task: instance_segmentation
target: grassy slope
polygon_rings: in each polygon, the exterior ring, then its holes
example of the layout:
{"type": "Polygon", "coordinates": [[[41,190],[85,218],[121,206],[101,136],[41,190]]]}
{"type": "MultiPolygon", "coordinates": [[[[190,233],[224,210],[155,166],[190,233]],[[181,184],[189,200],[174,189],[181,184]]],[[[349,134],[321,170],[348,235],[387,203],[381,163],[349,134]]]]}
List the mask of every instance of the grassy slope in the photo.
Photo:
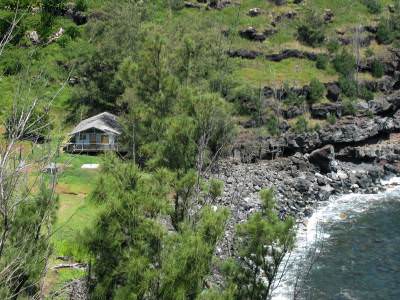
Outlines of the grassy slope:
{"type": "MultiPolygon", "coordinates": [[[[278,7],[266,0],[247,0],[238,2],[242,4],[228,7],[222,10],[208,10],[185,9],[175,14],[174,19],[167,22],[179,22],[184,26],[189,26],[193,20],[204,20],[209,18],[216,22],[219,30],[225,30],[230,29],[233,34],[231,38],[232,48],[242,48],[260,51],[267,53],[275,53],[284,49],[293,48],[307,51],[320,52],[326,52],[325,48],[311,48],[301,44],[296,39],[296,28],[307,9],[311,8],[322,14],[325,9],[331,9],[335,15],[334,21],[327,25],[327,37],[335,37],[337,28],[346,29],[359,24],[370,24],[379,20],[380,15],[371,15],[361,1],[355,0],[308,0],[305,5],[295,5],[290,0],[288,5],[278,7]],[[251,26],[261,31],[272,26],[270,24],[274,17],[288,11],[297,11],[298,17],[293,20],[280,22],[277,27],[278,33],[270,37],[262,43],[249,41],[239,37],[238,30],[251,26]],[[249,8],[260,7],[264,13],[257,17],[248,16],[249,8]]],[[[298,84],[305,84],[315,77],[324,82],[336,79],[333,70],[323,71],[318,70],[313,63],[305,60],[289,60],[276,63],[260,60],[253,61],[243,61],[237,60],[238,70],[236,74],[239,79],[256,86],[266,84],[275,86],[280,85],[284,82],[294,82],[298,84]]],[[[388,0],[381,0],[384,7],[382,14],[388,14],[387,5],[394,1],[388,0]]],[[[382,47],[375,47],[374,51],[379,53],[382,47]]]]}
{"type": "MultiPolygon", "coordinates": [[[[97,206],[89,201],[87,196],[92,191],[98,175],[98,170],[81,170],[82,164],[93,163],[100,163],[101,159],[100,157],[82,155],[72,155],[62,154],[58,162],[66,166],[59,178],[56,190],[59,196],[59,205],[58,216],[55,228],[55,233],[52,238],[52,242],[54,247],[54,253],[50,266],[62,263],[55,258],[61,256],[66,256],[71,257],[73,262],[80,261],[87,261],[87,254],[84,249],[78,247],[78,242],[79,236],[94,220],[98,211],[97,206]]],[[[51,270],[48,274],[46,280],[46,292],[49,293],[58,289],[65,283],[71,280],[83,276],[84,272],[78,270],[62,269],[57,271],[51,270]]]]}

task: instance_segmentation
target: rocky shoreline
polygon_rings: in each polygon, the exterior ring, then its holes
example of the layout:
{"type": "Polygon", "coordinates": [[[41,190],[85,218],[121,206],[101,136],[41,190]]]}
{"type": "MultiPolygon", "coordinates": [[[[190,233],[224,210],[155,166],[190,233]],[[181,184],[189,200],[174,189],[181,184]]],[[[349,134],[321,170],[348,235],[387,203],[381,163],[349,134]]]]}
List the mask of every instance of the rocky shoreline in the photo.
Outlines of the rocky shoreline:
{"type": "MultiPolygon", "coordinates": [[[[282,157],[271,160],[258,160],[254,163],[243,163],[240,156],[222,161],[210,176],[220,179],[224,182],[224,191],[222,197],[218,198],[213,204],[217,206],[227,207],[231,213],[223,239],[219,243],[216,249],[216,256],[223,260],[234,254],[235,226],[247,220],[251,214],[260,209],[259,190],[272,187],[275,191],[279,210],[284,209],[299,222],[310,216],[317,207],[329,200],[331,196],[336,197],[349,193],[374,194],[384,190],[381,180],[390,176],[395,176],[400,173],[398,161],[400,161],[400,145],[394,137],[392,140],[380,141],[374,144],[344,148],[336,154],[334,145],[326,145],[309,153],[302,153],[298,152],[288,157],[282,157]]],[[[221,282],[219,271],[215,270],[213,277],[213,282],[221,282]]]]}

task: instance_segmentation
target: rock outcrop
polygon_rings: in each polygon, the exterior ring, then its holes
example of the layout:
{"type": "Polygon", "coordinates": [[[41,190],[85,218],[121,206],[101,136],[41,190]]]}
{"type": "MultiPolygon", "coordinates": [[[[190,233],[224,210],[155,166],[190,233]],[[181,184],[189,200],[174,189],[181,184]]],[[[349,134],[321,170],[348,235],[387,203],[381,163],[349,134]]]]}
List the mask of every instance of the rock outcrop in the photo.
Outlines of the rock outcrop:
{"type": "Polygon", "coordinates": [[[310,154],[308,158],[311,163],[317,167],[324,173],[328,173],[335,170],[334,166],[335,156],[335,151],[333,146],[331,145],[327,145],[319,149],[315,150],[310,154]]]}
{"type": "MultiPolygon", "coordinates": [[[[291,58],[308,59],[316,62],[318,55],[312,52],[302,51],[295,49],[287,49],[275,54],[266,54],[262,52],[244,49],[237,49],[235,50],[230,50],[227,52],[228,56],[233,57],[239,57],[245,59],[254,59],[257,57],[262,57],[267,60],[275,62],[279,62],[283,60],[291,58]]],[[[253,33],[255,29],[251,27],[248,31],[239,33],[249,39],[255,39],[253,33]]],[[[273,31],[267,33],[272,34],[275,32],[273,31]]]]}
{"type": "Polygon", "coordinates": [[[334,125],[330,125],[316,132],[308,132],[300,134],[289,132],[277,138],[273,137],[261,137],[251,140],[238,140],[233,147],[234,151],[240,154],[241,162],[254,162],[261,159],[270,159],[279,156],[285,156],[293,154],[297,152],[305,153],[309,153],[314,150],[329,144],[339,147],[343,147],[347,145],[353,145],[365,143],[372,139],[400,130],[400,113],[399,111],[391,117],[382,117],[376,116],[372,118],[366,117],[347,117],[340,120],[334,125]]]}
{"type": "Polygon", "coordinates": [[[260,8],[251,8],[248,13],[248,15],[252,17],[256,17],[260,15],[262,12],[260,8]]]}

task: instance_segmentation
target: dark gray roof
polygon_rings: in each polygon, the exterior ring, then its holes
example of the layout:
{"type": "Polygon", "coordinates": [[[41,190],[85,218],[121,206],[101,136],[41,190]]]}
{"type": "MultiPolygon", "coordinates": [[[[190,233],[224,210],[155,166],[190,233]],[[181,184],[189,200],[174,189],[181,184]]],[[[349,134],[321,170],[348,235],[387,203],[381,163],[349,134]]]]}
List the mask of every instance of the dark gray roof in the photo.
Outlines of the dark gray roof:
{"type": "Polygon", "coordinates": [[[71,135],[88,130],[89,129],[94,128],[99,130],[105,132],[113,133],[119,135],[122,133],[122,128],[117,119],[117,116],[107,112],[102,113],[82,121],[74,128],[70,134],[71,135]]]}

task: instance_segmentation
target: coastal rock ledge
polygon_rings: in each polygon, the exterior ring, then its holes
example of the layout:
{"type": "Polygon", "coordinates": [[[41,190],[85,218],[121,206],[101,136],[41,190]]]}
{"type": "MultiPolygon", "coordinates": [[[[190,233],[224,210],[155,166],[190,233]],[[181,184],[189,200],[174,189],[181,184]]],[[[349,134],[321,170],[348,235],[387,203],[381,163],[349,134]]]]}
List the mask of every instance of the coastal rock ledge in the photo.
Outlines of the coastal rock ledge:
{"type": "MultiPolygon", "coordinates": [[[[296,218],[300,222],[305,218],[311,215],[312,211],[322,202],[326,201],[332,196],[339,196],[350,192],[365,193],[376,193],[382,190],[381,179],[388,176],[393,176],[400,173],[400,169],[397,163],[397,155],[400,151],[400,143],[385,143],[380,146],[376,145],[366,146],[353,150],[360,155],[368,156],[368,162],[357,161],[353,162],[338,160],[331,145],[318,150],[312,154],[303,154],[299,152],[289,157],[283,157],[272,160],[265,160],[254,163],[241,163],[233,158],[221,161],[209,176],[220,179],[224,182],[224,190],[223,195],[215,200],[214,205],[230,208],[231,214],[224,236],[216,250],[216,254],[220,259],[225,259],[233,253],[234,248],[234,233],[236,225],[248,219],[249,215],[260,209],[259,190],[272,187],[275,191],[278,205],[277,209],[285,211],[296,218]],[[379,151],[375,150],[378,146],[379,151]]],[[[385,126],[373,119],[366,121],[369,127],[379,126],[374,132],[379,133],[379,128],[384,128],[388,125],[394,124],[393,120],[385,119],[385,126]]],[[[218,283],[218,270],[214,275],[215,279],[218,283]]],[[[346,130],[341,139],[346,140],[346,130]]],[[[331,138],[340,138],[338,135],[331,138]]]]}

